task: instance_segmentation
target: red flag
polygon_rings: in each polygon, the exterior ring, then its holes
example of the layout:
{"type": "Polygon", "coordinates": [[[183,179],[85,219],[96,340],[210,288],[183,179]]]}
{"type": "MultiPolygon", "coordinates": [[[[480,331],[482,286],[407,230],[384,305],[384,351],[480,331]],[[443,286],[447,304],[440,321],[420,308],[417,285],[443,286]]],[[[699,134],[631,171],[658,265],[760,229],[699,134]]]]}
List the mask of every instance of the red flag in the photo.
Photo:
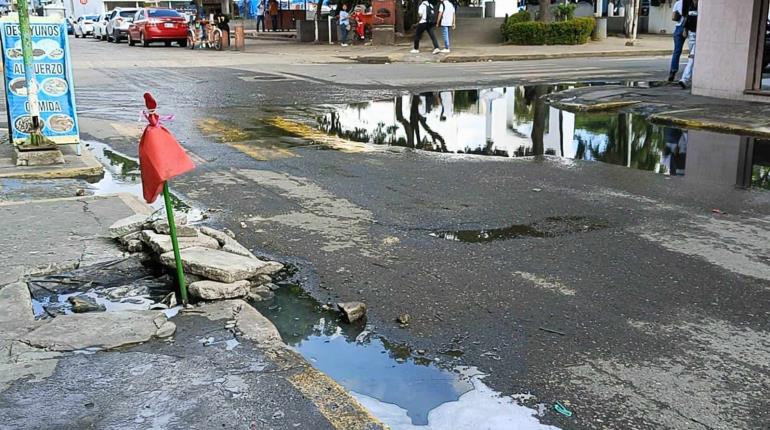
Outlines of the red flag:
{"type": "Polygon", "coordinates": [[[149,203],[153,203],[162,191],[165,181],[194,169],[195,166],[172,134],[160,124],[160,119],[155,110],[158,104],[148,92],[144,96],[148,111],[146,115],[149,122],[142,135],[139,146],[140,166],[144,199],[149,203]]]}

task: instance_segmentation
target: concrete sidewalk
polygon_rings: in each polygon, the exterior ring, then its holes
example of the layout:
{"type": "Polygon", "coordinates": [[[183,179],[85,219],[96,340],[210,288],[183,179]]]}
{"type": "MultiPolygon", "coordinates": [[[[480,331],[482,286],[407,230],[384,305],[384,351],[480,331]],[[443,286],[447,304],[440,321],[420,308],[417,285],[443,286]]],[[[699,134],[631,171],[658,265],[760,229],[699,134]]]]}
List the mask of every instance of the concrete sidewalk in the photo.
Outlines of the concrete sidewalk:
{"type": "Polygon", "coordinates": [[[646,116],[651,122],[688,129],[698,129],[721,133],[736,134],[755,137],[770,138],[770,104],[753,102],[721,99],[692,95],[689,90],[683,90],[677,84],[661,83],[657,86],[647,87],[604,86],[600,87],[583,87],[551,94],[547,98],[552,105],[570,111],[590,111],[595,112],[621,109],[646,116]]]}
{"type": "MultiPolygon", "coordinates": [[[[6,268],[0,279],[0,415],[4,417],[0,429],[74,428],[162,428],[166,429],[215,428],[278,429],[381,429],[385,428],[338,384],[317,370],[283,343],[274,325],[243,300],[232,300],[164,310],[118,310],[60,315],[46,319],[35,319],[31,290],[31,275],[68,273],[75,268],[119,265],[128,260],[109,236],[107,229],[114,221],[136,213],[147,214],[150,208],[130,194],[0,203],[0,263],[6,268]]],[[[63,283],[79,279],[77,274],[66,274],[63,283]]]]}

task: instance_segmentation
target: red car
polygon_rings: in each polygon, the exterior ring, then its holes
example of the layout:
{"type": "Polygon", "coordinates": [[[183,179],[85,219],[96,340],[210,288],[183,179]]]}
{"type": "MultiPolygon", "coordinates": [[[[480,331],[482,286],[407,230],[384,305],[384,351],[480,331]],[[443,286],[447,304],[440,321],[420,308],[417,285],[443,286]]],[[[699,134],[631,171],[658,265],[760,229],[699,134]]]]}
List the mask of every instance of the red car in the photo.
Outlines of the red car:
{"type": "Polygon", "coordinates": [[[136,13],[133,21],[128,30],[128,45],[133,46],[139,43],[146,47],[153,42],[164,42],[166,46],[169,46],[175,41],[184,48],[187,44],[187,35],[188,25],[184,16],[175,10],[158,8],[140,8],[136,13]]]}

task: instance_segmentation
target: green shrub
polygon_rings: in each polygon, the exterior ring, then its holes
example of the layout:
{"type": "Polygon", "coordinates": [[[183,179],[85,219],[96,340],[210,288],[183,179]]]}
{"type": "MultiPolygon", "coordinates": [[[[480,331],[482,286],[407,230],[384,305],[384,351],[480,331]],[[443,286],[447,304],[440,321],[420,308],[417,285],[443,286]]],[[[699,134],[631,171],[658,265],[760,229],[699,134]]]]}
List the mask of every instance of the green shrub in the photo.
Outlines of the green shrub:
{"type": "Polygon", "coordinates": [[[557,21],[565,21],[570,20],[574,18],[574,14],[577,7],[577,5],[573,3],[566,3],[564,4],[559,4],[555,6],[554,12],[554,16],[557,21]]]}
{"type": "Polygon", "coordinates": [[[587,42],[595,26],[595,19],[591,17],[586,17],[582,18],[576,18],[565,21],[548,23],[537,21],[513,22],[509,19],[504,25],[502,31],[505,40],[510,43],[520,45],[568,45],[583,44],[587,42]]]}
{"type": "Polygon", "coordinates": [[[522,10],[510,16],[509,16],[506,22],[507,23],[519,23],[531,21],[531,17],[529,13],[525,10],[522,10]]]}

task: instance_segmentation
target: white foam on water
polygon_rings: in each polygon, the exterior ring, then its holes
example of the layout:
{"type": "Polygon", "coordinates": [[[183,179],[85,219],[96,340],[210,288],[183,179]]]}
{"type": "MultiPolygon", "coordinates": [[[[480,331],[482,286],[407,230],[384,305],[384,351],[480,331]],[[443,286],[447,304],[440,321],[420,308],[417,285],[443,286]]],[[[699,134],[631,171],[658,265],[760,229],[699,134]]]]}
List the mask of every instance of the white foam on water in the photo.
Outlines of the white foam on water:
{"type": "Polygon", "coordinates": [[[513,429],[522,430],[557,430],[557,427],[542,424],[537,420],[538,411],[518,404],[512,397],[499,395],[482,381],[483,375],[475,374],[470,379],[473,389],[460,396],[458,400],[444,403],[430,411],[428,415],[428,424],[423,426],[414,425],[408,415],[406,410],[394,404],[386,403],[371,397],[354,392],[351,393],[362,405],[394,430],[451,430],[462,429],[485,430],[509,430],[513,429]]]}

